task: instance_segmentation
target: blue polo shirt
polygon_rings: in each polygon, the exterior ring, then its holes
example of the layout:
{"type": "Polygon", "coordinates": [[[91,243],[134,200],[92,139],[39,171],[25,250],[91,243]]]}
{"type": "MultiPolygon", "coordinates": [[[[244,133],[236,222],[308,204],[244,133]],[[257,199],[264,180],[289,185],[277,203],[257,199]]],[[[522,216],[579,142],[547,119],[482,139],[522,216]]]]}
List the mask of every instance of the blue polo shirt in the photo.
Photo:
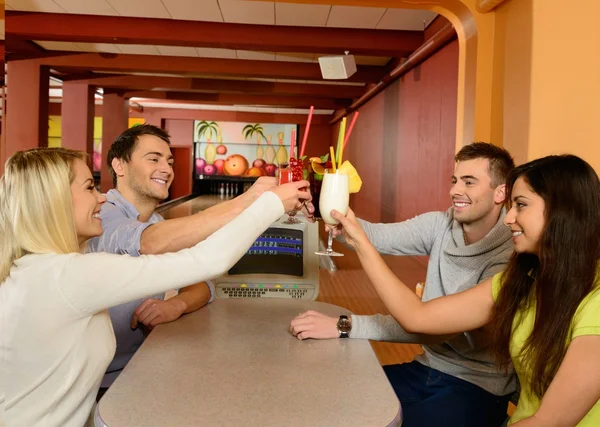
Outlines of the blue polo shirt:
{"type": "MultiPolygon", "coordinates": [[[[115,188],[106,193],[107,200],[100,211],[102,222],[103,234],[88,241],[88,252],[107,252],[117,254],[127,254],[131,256],[140,256],[141,236],[144,230],[151,225],[164,220],[159,214],[153,213],[147,222],[138,221],[139,213],[135,206],[125,199],[115,188]]],[[[110,308],[109,311],[116,338],[117,346],[115,356],[108,368],[100,387],[109,387],[115,380],[145,339],[143,328],[131,329],[131,322],[134,311],[147,297],[110,308]]],[[[211,302],[214,295],[214,289],[212,283],[208,282],[211,293],[211,302]]],[[[153,295],[147,298],[164,299],[164,294],[153,295]]]]}

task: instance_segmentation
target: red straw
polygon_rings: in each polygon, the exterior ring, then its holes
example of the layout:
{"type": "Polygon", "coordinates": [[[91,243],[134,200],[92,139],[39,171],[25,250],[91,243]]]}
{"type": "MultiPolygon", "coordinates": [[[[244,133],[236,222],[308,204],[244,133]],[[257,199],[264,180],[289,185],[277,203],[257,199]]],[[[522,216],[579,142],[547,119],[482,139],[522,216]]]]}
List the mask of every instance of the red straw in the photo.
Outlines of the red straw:
{"type": "Polygon", "coordinates": [[[347,133],[343,144],[343,149],[341,150],[344,150],[348,141],[359,113],[360,112],[356,111],[353,117],[351,122],[347,133]]]}
{"type": "Polygon", "coordinates": [[[291,141],[290,156],[290,160],[293,156],[294,158],[294,152],[296,136],[296,130],[294,129],[292,129],[291,134],[291,141]]]}
{"type": "Polygon", "coordinates": [[[311,122],[313,113],[314,111],[314,106],[310,107],[309,115],[307,121],[302,143],[301,150],[298,157],[301,158],[304,154],[304,152],[310,127],[311,122]]]}

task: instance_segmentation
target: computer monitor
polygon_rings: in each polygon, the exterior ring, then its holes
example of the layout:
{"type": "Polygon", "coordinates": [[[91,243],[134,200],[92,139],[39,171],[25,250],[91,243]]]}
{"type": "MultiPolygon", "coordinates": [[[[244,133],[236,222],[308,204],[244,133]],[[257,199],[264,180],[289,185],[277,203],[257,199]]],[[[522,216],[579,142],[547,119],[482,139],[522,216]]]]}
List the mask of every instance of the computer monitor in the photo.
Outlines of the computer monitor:
{"type": "Polygon", "coordinates": [[[214,280],[217,298],[285,298],[313,300],[317,298],[319,289],[319,258],[315,253],[318,249],[318,223],[310,223],[299,213],[296,217],[301,220],[301,224],[285,224],[288,215],[285,215],[269,227],[255,242],[245,255],[224,275],[214,280]]]}

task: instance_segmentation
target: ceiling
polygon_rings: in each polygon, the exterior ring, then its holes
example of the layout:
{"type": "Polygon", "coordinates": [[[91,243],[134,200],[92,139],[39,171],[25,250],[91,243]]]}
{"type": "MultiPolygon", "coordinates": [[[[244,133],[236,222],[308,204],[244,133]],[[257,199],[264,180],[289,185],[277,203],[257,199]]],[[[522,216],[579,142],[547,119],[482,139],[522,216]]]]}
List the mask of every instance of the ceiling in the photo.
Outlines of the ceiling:
{"type": "Polygon", "coordinates": [[[403,30],[413,30],[422,31],[429,22],[437,15],[432,11],[419,10],[375,8],[300,4],[236,0],[18,0],[5,0],[5,10],[14,10],[36,12],[80,14],[152,18],[265,25],[324,27],[403,30]]]}
{"type": "Polygon", "coordinates": [[[306,111],[311,104],[322,114],[329,114],[348,105],[362,94],[370,84],[376,83],[402,60],[424,43],[427,27],[437,17],[431,11],[232,0],[6,0],[6,60],[31,60],[50,67],[54,79],[52,100],[60,102],[60,81],[82,80],[105,91],[120,91],[140,105],[179,108],[225,109],[273,112],[306,111]],[[358,72],[348,80],[322,80],[318,63],[319,56],[342,55],[347,51],[355,56],[358,72]]]}

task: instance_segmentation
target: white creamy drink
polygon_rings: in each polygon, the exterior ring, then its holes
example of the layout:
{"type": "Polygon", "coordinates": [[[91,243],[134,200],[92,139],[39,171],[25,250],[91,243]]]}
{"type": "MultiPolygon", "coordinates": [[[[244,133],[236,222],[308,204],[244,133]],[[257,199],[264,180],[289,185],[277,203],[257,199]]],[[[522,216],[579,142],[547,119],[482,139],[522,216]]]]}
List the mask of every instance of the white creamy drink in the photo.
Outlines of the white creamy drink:
{"type": "Polygon", "coordinates": [[[347,211],[349,203],[349,184],[348,175],[336,172],[337,173],[325,173],[323,180],[320,195],[319,207],[321,215],[325,223],[335,225],[340,222],[336,220],[331,216],[330,212],[334,209],[345,215],[347,211]]]}

